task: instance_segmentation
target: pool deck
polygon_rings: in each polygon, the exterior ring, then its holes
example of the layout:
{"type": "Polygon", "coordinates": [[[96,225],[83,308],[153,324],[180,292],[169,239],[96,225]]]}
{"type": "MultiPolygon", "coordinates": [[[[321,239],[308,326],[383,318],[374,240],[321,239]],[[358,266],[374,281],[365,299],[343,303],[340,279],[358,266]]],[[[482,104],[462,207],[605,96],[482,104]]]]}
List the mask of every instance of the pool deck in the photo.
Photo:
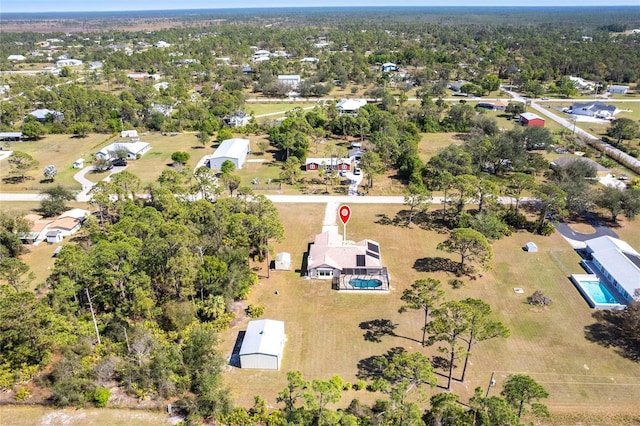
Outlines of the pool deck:
{"type": "Polygon", "coordinates": [[[623,300],[621,295],[605,280],[595,274],[591,273],[591,274],[571,274],[571,280],[590,306],[595,309],[612,309],[616,310],[620,309],[624,309],[626,305],[618,301],[623,300]],[[592,282],[595,281],[602,283],[610,293],[619,303],[607,303],[597,302],[582,284],[582,282],[592,282]]]}

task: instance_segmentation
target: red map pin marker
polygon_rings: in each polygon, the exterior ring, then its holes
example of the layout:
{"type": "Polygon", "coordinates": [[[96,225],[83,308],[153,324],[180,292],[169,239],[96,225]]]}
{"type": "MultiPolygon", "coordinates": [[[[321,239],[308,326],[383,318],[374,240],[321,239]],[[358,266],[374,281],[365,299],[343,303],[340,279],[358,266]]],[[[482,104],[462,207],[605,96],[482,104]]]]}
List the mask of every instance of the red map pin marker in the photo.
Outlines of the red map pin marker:
{"type": "Polygon", "coordinates": [[[345,226],[349,220],[351,215],[351,211],[350,207],[346,205],[342,205],[339,209],[339,216],[341,221],[345,226]]]}

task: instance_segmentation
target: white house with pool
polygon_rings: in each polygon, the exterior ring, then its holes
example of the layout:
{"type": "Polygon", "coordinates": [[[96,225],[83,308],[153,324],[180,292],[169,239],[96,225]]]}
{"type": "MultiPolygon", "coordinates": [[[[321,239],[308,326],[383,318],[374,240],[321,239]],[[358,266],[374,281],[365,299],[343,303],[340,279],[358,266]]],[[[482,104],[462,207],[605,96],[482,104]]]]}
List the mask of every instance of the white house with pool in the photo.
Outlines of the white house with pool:
{"type": "Polygon", "coordinates": [[[640,254],[625,241],[608,236],[603,236],[586,241],[585,258],[581,263],[590,274],[572,275],[573,282],[591,306],[597,309],[620,309],[633,300],[636,292],[640,292],[640,254]]]}
{"type": "Polygon", "coordinates": [[[382,265],[380,247],[379,243],[367,239],[357,242],[345,241],[335,228],[331,228],[320,234],[316,235],[314,242],[310,244],[306,268],[308,277],[319,279],[332,279],[333,288],[340,290],[367,291],[380,291],[389,292],[389,279],[387,268],[382,265]]]}

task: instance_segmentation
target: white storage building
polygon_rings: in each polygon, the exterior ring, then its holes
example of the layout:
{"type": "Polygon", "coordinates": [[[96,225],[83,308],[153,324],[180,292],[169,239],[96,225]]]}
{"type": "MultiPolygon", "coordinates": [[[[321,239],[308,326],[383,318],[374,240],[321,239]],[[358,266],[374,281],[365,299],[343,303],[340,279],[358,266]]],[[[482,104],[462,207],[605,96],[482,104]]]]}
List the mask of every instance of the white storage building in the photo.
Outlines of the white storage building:
{"type": "Polygon", "coordinates": [[[246,369],[258,369],[279,370],[281,366],[283,352],[286,339],[284,328],[284,322],[275,320],[264,319],[258,320],[250,321],[240,349],[240,367],[246,369]]]}
{"type": "Polygon", "coordinates": [[[223,162],[227,160],[232,161],[237,169],[242,168],[250,151],[250,142],[246,139],[234,138],[223,141],[210,158],[209,163],[209,167],[215,170],[219,170],[223,162]]]}
{"type": "Polygon", "coordinates": [[[291,254],[287,252],[280,252],[279,254],[278,252],[275,261],[275,269],[278,270],[291,270],[291,254]]]}

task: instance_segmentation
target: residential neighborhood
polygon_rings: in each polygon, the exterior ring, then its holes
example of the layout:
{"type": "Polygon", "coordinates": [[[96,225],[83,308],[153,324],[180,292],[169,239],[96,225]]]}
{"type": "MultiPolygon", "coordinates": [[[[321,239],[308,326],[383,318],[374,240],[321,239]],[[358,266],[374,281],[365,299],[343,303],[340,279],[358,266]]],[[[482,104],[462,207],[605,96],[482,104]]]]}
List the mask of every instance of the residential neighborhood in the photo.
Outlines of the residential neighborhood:
{"type": "Polygon", "coordinates": [[[137,4],[135,11],[88,4],[70,13],[62,5],[28,5],[8,0],[0,17],[0,373],[0,424],[407,425],[634,425],[640,422],[640,332],[640,58],[637,6],[383,6],[214,6],[137,4]]]}

